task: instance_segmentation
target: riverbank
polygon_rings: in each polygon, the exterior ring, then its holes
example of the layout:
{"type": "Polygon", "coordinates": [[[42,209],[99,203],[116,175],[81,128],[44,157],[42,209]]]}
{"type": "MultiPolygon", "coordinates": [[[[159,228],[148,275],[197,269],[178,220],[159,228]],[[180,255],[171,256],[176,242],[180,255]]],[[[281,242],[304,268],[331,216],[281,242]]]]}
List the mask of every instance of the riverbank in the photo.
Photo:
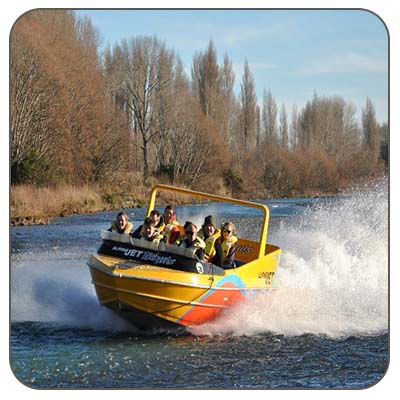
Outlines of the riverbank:
{"type": "MultiPolygon", "coordinates": [[[[39,188],[32,185],[16,185],[11,187],[10,222],[12,226],[25,225],[42,225],[50,223],[51,218],[77,214],[88,214],[105,211],[121,210],[146,206],[154,183],[152,182],[147,188],[142,185],[121,189],[121,187],[102,187],[95,185],[63,185],[39,188]]],[[[291,197],[327,197],[336,196],[347,189],[342,187],[335,190],[326,191],[306,188],[302,193],[292,193],[291,197]]],[[[182,196],[167,197],[161,193],[157,203],[164,206],[168,203],[181,204],[193,202],[193,200],[182,196]]],[[[236,192],[234,196],[221,186],[216,194],[241,198],[249,198],[248,194],[236,192]]],[[[267,192],[252,193],[252,199],[266,199],[270,198],[267,192]]],[[[357,186],[364,187],[373,183],[377,178],[370,178],[362,182],[357,182],[357,186]]],[[[198,190],[207,192],[207,188],[198,190]]]]}
{"type": "MultiPolygon", "coordinates": [[[[143,207],[147,205],[153,184],[146,187],[137,184],[133,187],[124,187],[124,191],[121,187],[105,187],[85,185],[80,186],[72,185],[66,185],[46,187],[39,188],[32,185],[16,185],[11,187],[11,200],[10,211],[11,215],[10,222],[12,226],[27,225],[44,225],[50,223],[51,218],[77,214],[88,214],[106,211],[120,210],[131,208],[143,207]]],[[[183,196],[175,195],[168,197],[161,193],[159,199],[159,204],[166,204],[170,202],[174,204],[182,204],[192,202],[194,199],[188,199],[183,196]]]]}
{"type": "Polygon", "coordinates": [[[82,186],[70,185],[64,185],[38,188],[32,185],[17,185],[11,187],[11,203],[10,207],[11,217],[11,225],[15,226],[19,225],[48,224],[52,217],[61,217],[76,214],[86,214],[117,209],[141,207],[146,203],[148,196],[147,191],[138,189],[133,196],[119,190],[113,191],[109,188],[103,188],[99,186],[81,185],[82,186]]]}

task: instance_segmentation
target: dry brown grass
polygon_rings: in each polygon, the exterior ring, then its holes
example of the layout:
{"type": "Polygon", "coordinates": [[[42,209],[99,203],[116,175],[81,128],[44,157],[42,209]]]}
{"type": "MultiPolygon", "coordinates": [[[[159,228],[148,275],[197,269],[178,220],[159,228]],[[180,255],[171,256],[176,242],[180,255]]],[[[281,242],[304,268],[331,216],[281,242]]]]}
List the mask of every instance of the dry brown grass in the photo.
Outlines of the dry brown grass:
{"type": "Polygon", "coordinates": [[[31,185],[20,185],[11,187],[11,218],[32,217],[44,217],[69,214],[80,212],[89,212],[93,210],[100,209],[104,206],[101,196],[95,188],[85,185],[81,186],[65,185],[54,187],[48,187],[38,188],[31,185]]]}
{"type": "MultiPolygon", "coordinates": [[[[129,174],[122,180],[116,179],[112,182],[105,183],[101,186],[91,185],[64,185],[45,187],[36,187],[32,185],[16,185],[11,187],[11,219],[13,224],[47,223],[49,217],[69,215],[73,214],[97,212],[107,210],[113,210],[146,206],[149,199],[152,188],[157,182],[151,177],[145,186],[134,174],[129,174]]],[[[158,204],[184,204],[194,200],[184,195],[178,195],[168,192],[161,192],[157,200],[158,204]]],[[[178,184],[176,186],[185,187],[178,184]]]]}

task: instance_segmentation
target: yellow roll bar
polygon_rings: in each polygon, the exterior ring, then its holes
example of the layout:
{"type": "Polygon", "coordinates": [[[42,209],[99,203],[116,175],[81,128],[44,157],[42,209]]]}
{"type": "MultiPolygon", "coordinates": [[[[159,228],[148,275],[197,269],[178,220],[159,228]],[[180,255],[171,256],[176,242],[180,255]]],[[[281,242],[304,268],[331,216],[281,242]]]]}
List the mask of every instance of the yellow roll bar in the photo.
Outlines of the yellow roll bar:
{"type": "Polygon", "coordinates": [[[265,250],[267,242],[267,238],[269,219],[269,208],[265,205],[243,200],[240,200],[223,196],[205,193],[176,187],[162,184],[158,184],[153,187],[147,210],[146,216],[150,216],[151,211],[154,209],[155,205],[156,196],[158,191],[168,191],[200,198],[217,201],[218,202],[224,202],[258,209],[262,211],[264,215],[263,225],[261,232],[259,253],[258,258],[260,258],[265,255],[265,250]]]}

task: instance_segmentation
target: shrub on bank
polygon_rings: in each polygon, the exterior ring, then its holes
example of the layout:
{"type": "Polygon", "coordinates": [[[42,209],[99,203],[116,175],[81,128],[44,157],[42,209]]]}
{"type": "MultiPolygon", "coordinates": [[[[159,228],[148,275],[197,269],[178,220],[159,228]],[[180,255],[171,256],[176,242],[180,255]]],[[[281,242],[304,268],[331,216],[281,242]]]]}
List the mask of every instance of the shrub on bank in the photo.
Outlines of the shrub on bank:
{"type": "Polygon", "coordinates": [[[289,196],[298,191],[301,177],[299,171],[292,154],[286,149],[276,146],[271,146],[268,153],[264,156],[263,163],[264,168],[263,175],[263,182],[266,188],[273,197],[278,196],[289,196]]]}
{"type": "Polygon", "coordinates": [[[300,176],[298,191],[302,193],[315,190],[328,191],[333,191],[339,187],[341,179],[337,163],[323,148],[316,146],[309,148],[296,150],[293,155],[296,168],[300,176]]]}

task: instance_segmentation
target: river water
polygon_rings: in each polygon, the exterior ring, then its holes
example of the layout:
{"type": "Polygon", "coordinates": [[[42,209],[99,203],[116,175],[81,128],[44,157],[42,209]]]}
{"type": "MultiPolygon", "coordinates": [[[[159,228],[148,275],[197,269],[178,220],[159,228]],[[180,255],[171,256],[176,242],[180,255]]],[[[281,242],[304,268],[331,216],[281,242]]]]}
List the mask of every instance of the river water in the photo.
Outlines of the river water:
{"type": "MultiPolygon", "coordinates": [[[[98,303],[86,263],[89,254],[100,246],[99,230],[107,228],[115,213],[102,213],[54,219],[49,226],[11,227],[11,325],[10,366],[21,383],[33,388],[229,389],[308,388],[367,388],[379,382],[385,374],[388,364],[388,204],[387,182],[362,192],[350,193],[335,199],[298,199],[266,201],[271,213],[268,241],[281,247],[283,252],[277,276],[278,290],[272,295],[259,296],[229,310],[213,322],[187,332],[179,330],[142,333],[98,303]]],[[[190,219],[198,223],[211,212],[219,222],[232,218],[240,234],[255,239],[259,233],[256,226],[260,219],[255,210],[212,203],[176,207],[180,222],[190,219]]],[[[127,210],[136,227],[144,219],[145,209],[127,210]]]]}

